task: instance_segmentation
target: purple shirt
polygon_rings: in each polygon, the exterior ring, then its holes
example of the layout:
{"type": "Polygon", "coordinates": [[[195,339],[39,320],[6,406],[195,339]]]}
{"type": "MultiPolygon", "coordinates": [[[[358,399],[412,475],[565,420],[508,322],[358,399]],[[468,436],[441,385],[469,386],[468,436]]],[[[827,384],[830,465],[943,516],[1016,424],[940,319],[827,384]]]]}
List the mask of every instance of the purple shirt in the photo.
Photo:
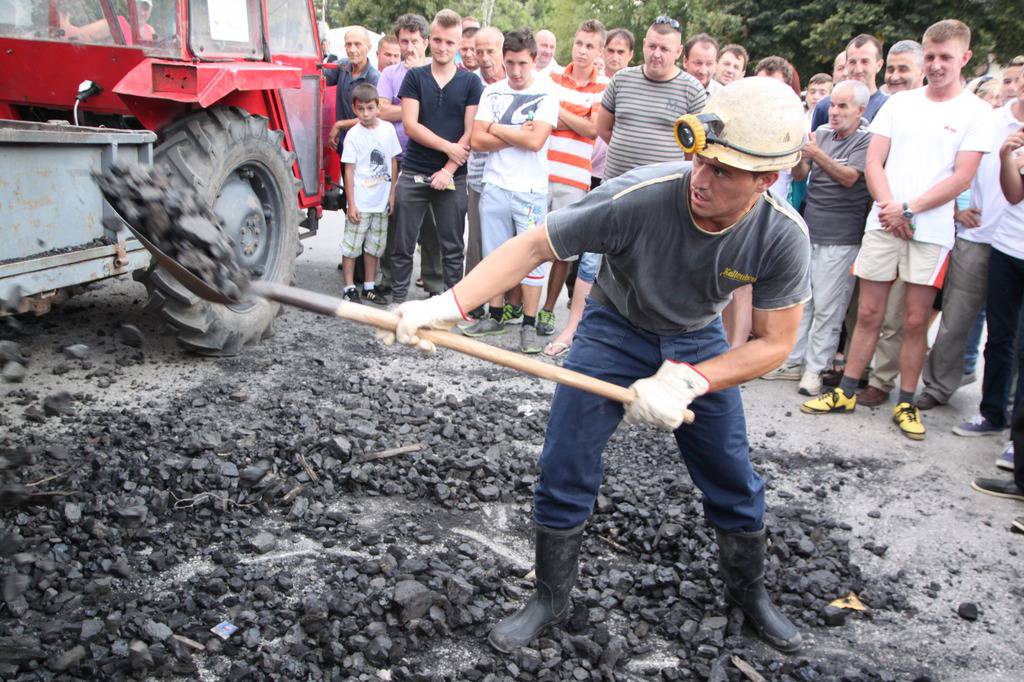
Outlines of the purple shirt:
{"type": "MultiPolygon", "coordinates": [[[[377,85],[379,98],[388,98],[393,104],[400,105],[401,101],[398,94],[408,69],[403,60],[396,64],[387,67],[381,72],[377,85]]],[[[393,124],[396,132],[404,155],[410,138],[405,132],[401,120],[393,124]]]]}

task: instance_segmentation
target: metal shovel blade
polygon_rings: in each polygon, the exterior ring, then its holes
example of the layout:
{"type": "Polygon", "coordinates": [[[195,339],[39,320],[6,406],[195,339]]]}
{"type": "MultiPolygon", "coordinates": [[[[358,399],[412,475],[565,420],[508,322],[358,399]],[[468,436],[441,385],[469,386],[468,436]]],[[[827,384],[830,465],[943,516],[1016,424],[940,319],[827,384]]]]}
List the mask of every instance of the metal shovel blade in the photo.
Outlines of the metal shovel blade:
{"type": "Polygon", "coordinates": [[[152,255],[159,265],[163,268],[189,291],[202,298],[209,301],[226,305],[238,304],[240,300],[232,298],[195,275],[152,243],[146,236],[118,215],[120,221],[139,241],[152,255]]]}

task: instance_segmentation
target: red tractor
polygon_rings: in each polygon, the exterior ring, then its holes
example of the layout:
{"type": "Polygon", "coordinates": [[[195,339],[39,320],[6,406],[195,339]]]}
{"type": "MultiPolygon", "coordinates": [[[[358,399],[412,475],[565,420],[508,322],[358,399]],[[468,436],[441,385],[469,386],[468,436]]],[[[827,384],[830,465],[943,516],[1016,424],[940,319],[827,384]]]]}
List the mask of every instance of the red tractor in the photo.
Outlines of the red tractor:
{"type": "Polygon", "coordinates": [[[312,0],[0,0],[0,120],[0,188],[0,298],[9,312],[41,311],[79,285],[132,271],[150,290],[149,306],[163,314],[185,347],[204,354],[233,354],[270,333],[279,306],[265,301],[230,307],[200,301],[150,261],[146,252],[116,221],[88,175],[120,160],[152,162],[202,190],[236,244],[240,261],[256,277],[285,284],[292,281],[300,235],[315,233],[326,189],[322,138],[325,91],[317,26],[312,0]]]}

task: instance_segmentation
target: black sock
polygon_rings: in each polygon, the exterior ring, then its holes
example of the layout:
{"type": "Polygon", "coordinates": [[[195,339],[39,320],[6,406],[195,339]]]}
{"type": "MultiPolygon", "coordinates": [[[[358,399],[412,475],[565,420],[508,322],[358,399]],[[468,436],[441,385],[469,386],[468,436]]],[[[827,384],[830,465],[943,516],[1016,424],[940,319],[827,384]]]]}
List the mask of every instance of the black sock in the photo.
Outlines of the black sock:
{"type": "Polygon", "coordinates": [[[914,390],[906,391],[901,388],[899,391],[899,395],[897,403],[907,403],[914,404],[914,390]]]}
{"type": "Polygon", "coordinates": [[[849,376],[844,374],[840,381],[839,388],[843,390],[844,394],[848,397],[852,396],[856,391],[859,382],[858,378],[849,376]]]}
{"type": "Polygon", "coordinates": [[[490,311],[490,316],[496,321],[500,322],[502,318],[503,311],[502,307],[498,306],[491,306],[490,311]]]}
{"type": "Polygon", "coordinates": [[[523,322],[523,326],[535,326],[536,322],[535,316],[525,315],[524,313],[523,322]]]}

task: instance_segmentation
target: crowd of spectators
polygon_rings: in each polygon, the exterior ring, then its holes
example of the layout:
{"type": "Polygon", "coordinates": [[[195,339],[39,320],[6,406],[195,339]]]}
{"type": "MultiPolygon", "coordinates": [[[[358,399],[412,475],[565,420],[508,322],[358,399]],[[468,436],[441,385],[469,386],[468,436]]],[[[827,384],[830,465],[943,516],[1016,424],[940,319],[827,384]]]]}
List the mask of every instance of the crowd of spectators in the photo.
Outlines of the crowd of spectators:
{"type": "MultiPolygon", "coordinates": [[[[805,99],[807,137],[800,162],[770,187],[765,200],[788,203],[805,220],[812,249],[811,288],[797,342],[785,364],[763,378],[795,381],[806,414],[840,414],[888,404],[899,434],[918,441],[927,435],[921,412],[945,406],[959,387],[977,381],[978,358],[985,358],[979,414],[953,429],[959,437],[1006,436],[1012,422],[1024,429],[1024,374],[1017,373],[1024,279],[1024,107],[1024,55],[973,78],[966,67],[972,56],[970,27],[957,20],[939,20],[921,36],[908,36],[887,48],[872,34],[855,35],[834,59],[832,73],[814,73],[805,84],[786,57],[768,54],[754,62],[743,45],[726,44],[705,33],[685,37],[677,20],[660,15],[642,36],[587,19],[571,37],[571,59],[557,64],[558,38],[550,29],[504,31],[445,9],[430,21],[414,13],[400,16],[371,61],[369,35],[359,26],[345,33],[345,58],[327,74],[337,87],[337,122],[329,137],[346,166],[345,298],[400,305],[410,294],[416,246],[421,260],[419,285],[431,296],[449,288],[506,240],[543,224],[547,213],[572,204],[601,183],[643,165],[684,158],[674,131],[679,116],[698,113],[716,92],[743,77],[775,77],[805,99]],[[361,249],[365,269],[352,276],[361,249]]],[[[473,312],[462,333],[482,337],[518,330],[520,351],[558,357],[568,351],[595,279],[607,277],[600,254],[585,253],[577,262],[557,262],[538,268],[513,289],[473,312]],[[555,306],[565,286],[570,294],[568,315],[555,306]]],[[[735,348],[751,337],[751,287],[742,287],[722,315],[729,341],[735,348]]],[[[1014,480],[977,479],[975,489],[1024,501],[1024,466],[1017,465],[1014,480]]],[[[1014,471],[1014,443],[1008,441],[996,464],[1014,471]]]]}

